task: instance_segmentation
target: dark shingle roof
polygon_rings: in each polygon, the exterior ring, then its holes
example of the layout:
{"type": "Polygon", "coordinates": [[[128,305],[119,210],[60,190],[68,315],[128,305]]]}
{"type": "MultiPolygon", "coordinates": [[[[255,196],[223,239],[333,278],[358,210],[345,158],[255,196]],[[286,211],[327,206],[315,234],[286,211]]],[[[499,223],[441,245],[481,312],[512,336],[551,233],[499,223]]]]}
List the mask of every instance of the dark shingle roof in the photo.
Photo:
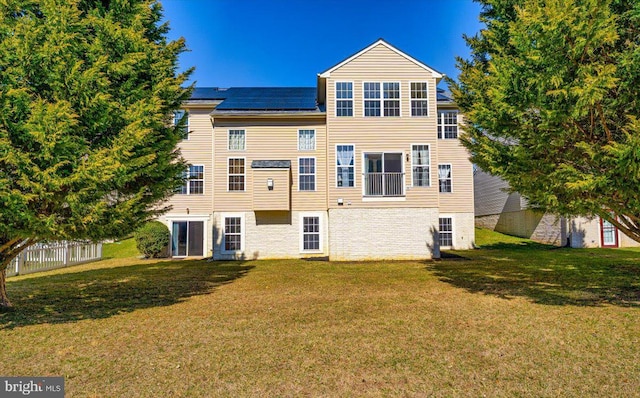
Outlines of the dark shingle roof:
{"type": "Polygon", "coordinates": [[[250,168],[291,168],[291,160],[253,160],[250,168]]]}
{"type": "Polygon", "coordinates": [[[235,87],[227,89],[226,94],[226,99],[215,109],[218,111],[317,111],[316,96],[316,87],[310,87],[235,87]]]}

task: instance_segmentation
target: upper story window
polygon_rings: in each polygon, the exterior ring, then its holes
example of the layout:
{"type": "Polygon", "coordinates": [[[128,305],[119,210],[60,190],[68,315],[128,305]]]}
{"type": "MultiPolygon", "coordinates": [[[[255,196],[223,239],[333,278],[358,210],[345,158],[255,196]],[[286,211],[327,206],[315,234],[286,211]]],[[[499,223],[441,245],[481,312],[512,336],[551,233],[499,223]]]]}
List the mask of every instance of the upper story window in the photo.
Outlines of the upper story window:
{"type": "Polygon", "coordinates": [[[354,145],[336,145],[336,160],[337,164],[336,175],[336,181],[337,187],[355,187],[355,156],[354,145]]]}
{"type": "Polygon", "coordinates": [[[187,111],[183,110],[178,110],[174,112],[173,125],[179,128],[182,135],[182,139],[187,140],[189,131],[189,115],[187,111]]]}
{"type": "Polygon", "coordinates": [[[412,185],[415,187],[430,187],[430,162],[429,145],[412,145],[412,185]]]}
{"type": "Polygon", "coordinates": [[[384,116],[400,116],[400,84],[396,82],[383,82],[384,100],[384,116]]]}
{"type": "Polygon", "coordinates": [[[400,84],[396,82],[386,82],[382,83],[376,82],[363,82],[364,104],[364,116],[400,116],[400,84]]]}
{"type": "Polygon", "coordinates": [[[177,193],[189,195],[202,194],[204,193],[204,165],[190,165],[188,171],[183,172],[183,178],[185,179],[185,183],[177,193]]]}
{"type": "Polygon", "coordinates": [[[428,84],[425,82],[413,82],[410,84],[411,92],[411,116],[428,116],[428,84]]]}
{"type": "Polygon", "coordinates": [[[245,158],[228,158],[228,191],[245,191],[245,158]]]}
{"type": "Polygon", "coordinates": [[[458,111],[438,111],[438,139],[458,139],[458,111]]]}
{"type": "Polygon", "coordinates": [[[365,82],[363,87],[364,99],[364,116],[380,116],[381,114],[380,97],[381,99],[380,90],[380,83],[374,82],[365,82]]]}
{"type": "Polygon", "coordinates": [[[315,165],[315,158],[299,158],[299,191],[315,191],[315,178],[316,174],[315,165]]]}
{"type": "Polygon", "coordinates": [[[439,192],[444,193],[452,193],[452,164],[438,164],[438,169],[439,192]]]}
{"type": "Polygon", "coordinates": [[[315,136],[315,130],[302,130],[302,129],[298,131],[298,150],[315,150],[316,143],[315,136]]]}
{"type": "Polygon", "coordinates": [[[353,116],[353,82],[336,82],[336,116],[353,116]]]}
{"type": "Polygon", "coordinates": [[[228,149],[231,151],[245,151],[245,130],[229,130],[228,137],[228,149]]]}

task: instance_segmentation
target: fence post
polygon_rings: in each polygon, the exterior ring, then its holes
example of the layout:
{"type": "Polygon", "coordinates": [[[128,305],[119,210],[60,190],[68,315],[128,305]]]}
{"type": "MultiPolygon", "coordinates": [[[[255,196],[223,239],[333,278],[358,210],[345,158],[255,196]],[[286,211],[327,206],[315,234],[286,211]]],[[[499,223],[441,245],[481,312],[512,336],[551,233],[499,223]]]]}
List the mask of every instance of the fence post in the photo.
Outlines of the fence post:
{"type": "Polygon", "coordinates": [[[69,260],[69,246],[68,241],[64,241],[63,259],[63,263],[64,267],[68,266],[69,260]]]}

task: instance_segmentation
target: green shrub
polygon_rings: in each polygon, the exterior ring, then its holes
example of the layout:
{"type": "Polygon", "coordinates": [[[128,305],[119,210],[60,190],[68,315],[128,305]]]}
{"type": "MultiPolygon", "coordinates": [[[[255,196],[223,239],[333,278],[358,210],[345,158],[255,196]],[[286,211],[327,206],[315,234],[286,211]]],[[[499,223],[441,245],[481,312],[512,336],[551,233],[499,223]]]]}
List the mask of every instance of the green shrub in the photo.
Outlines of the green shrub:
{"type": "Polygon", "coordinates": [[[147,258],[154,258],[167,257],[168,251],[168,247],[170,240],[170,233],[168,228],[163,223],[156,221],[152,221],[147,223],[136,232],[135,237],[137,249],[147,258]]]}

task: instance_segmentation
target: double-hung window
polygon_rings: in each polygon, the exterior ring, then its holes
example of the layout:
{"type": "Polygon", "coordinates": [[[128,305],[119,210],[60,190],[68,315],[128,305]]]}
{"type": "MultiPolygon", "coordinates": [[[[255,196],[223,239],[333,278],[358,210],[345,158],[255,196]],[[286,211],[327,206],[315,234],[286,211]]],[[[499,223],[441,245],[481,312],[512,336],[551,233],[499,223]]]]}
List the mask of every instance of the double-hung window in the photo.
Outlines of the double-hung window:
{"type": "Polygon", "coordinates": [[[430,187],[430,158],[429,145],[412,145],[412,185],[415,187],[430,187]]]}
{"type": "Polygon", "coordinates": [[[300,129],[298,132],[298,150],[304,151],[311,150],[315,150],[316,143],[315,134],[315,130],[300,129]]]}
{"type": "Polygon", "coordinates": [[[238,216],[229,216],[224,218],[224,252],[234,252],[243,250],[243,218],[238,216]]]}
{"type": "Polygon", "coordinates": [[[400,84],[397,82],[383,82],[384,102],[384,116],[393,116],[400,117],[400,84]]]}
{"type": "Polygon", "coordinates": [[[454,139],[458,138],[458,111],[438,111],[438,139],[454,139]]]}
{"type": "Polygon", "coordinates": [[[376,82],[365,82],[363,87],[364,97],[364,116],[380,116],[381,114],[380,97],[381,99],[380,90],[380,83],[376,82]]]}
{"type": "Polygon", "coordinates": [[[343,116],[353,116],[353,82],[336,82],[336,116],[340,117],[343,116]]]}
{"type": "Polygon", "coordinates": [[[178,192],[181,194],[191,195],[200,194],[204,193],[204,165],[191,165],[188,170],[183,173],[183,178],[185,179],[185,183],[178,192]]]}
{"type": "Polygon", "coordinates": [[[319,216],[303,216],[301,222],[301,246],[300,248],[302,252],[310,251],[313,252],[317,252],[321,250],[321,241],[320,218],[319,216]]]}
{"type": "Polygon", "coordinates": [[[438,235],[439,239],[439,245],[442,247],[453,247],[453,229],[452,218],[448,217],[443,218],[439,218],[439,231],[438,235]]]}
{"type": "Polygon", "coordinates": [[[187,140],[189,131],[189,115],[187,111],[183,110],[178,110],[174,112],[173,125],[177,127],[182,135],[182,140],[187,140]]]}
{"type": "Polygon", "coordinates": [[[228,191],[245,191],[245,158],[228,158],[228,191]]]}
{"type": "Polygon", "coordinates": [[[425,82],[410,82],[411,100],[411,116],[428,116],[428,84],[425,82]]]}
{"type": "Polygon", "coordinates": [[[315,176],[316,178],[315,158],[299,158],[299,191],[315,191],[315,176]]]}
{"type": "Polygon", "coordinates": [[[336,183],[337,187],[355,187],[355,154],[354,145],[336,145],[336,183]]]}
{"type": "Polygon", "coordinates": [[[439,192],[444,193],[452,193],[452,168],[451,164],[438,164],[438,169],[439,192]]]}
{"type": "Polygon", "coordinates": [[[245,130],[229,130],[228,137],[228,150],[233,151],[245,151],[245,143],[246,137],[245,130]]]}

